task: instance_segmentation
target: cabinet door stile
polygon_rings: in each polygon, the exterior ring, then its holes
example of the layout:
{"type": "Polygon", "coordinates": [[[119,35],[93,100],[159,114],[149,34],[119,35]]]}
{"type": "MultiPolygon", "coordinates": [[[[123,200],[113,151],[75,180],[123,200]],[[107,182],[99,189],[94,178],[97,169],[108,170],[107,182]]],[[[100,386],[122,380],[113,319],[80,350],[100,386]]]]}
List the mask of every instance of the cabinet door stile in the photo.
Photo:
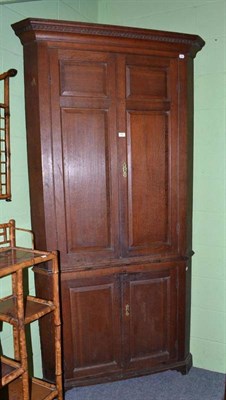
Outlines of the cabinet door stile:
{"type": "Polygon", "coordinates": [[[125,254],[125,249],[127,246],[128,235],[127,230],[127,214],[126,210],[127,198],[128,172],[128,158],[127,151],[128,147],[127,145],[128,135],[126,123],[126,116],[125,112],[126,104],[125,92],[126,88],[125,82],[126,78],[125,63],[126,59],[124,54],[117,54],[116,59],[116,70],[117,114],[117,132],[118,158],[117,162],[118,166],[119,194],[119,219],[120,251],[120,255],[122,258],[125,254]]]}
{"type": "Polygon", "coordinates": [[[125,273],[120,273],[121,298],[121,324],[122,346],[122,365],[124,369],[127,368],[128,365],[130,361],[130,301],[129,278],[129,274],[125,273]]]}
{"type": "Polygon", "coordinates": [[[57,249],[65,253],[67,252],[67,248],[66,244],[67,242],[66,221],[64,216],[65,214],[65,201],[64,178],[64,172],[62,152],[62,136],[61,115],[59,97],[60,89],[59,85],[60,83],[59,78],[58,49],[49,49],[49,78],[50,92],[51,114],[52,115],[51,122],[51,129],[53,161],[53,177],[55,177],[54,181],[55,201],[56,216],[57,234],[57,249]]]}

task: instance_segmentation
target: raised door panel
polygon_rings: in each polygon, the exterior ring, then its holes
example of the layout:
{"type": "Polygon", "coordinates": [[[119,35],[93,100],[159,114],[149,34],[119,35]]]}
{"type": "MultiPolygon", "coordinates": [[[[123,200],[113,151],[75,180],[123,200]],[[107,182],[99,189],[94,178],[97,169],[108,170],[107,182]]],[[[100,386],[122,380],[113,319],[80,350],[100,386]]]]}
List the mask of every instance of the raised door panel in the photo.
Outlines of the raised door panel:
{"type": "Polygon", "coordinates": [[[156,365],[164,364],[177,359],[177,266],[162,265],[153,267],[151,272],[141,272],[125,276],[124,281],[124,292],[123,303],[125,327],[125,339],[124,337],[126,369],[140,369],[151,368],[156,365]]]}
{"type": "Polygon", "coordinates": [[[78,97],[101,98],[108,97],[108,87],[107,83],[108,77],[108,66],[106,60],[92,56],[88,58],[84,56],[81,60],[78,55],[75,61],[75,57],[72,59],[61,59],[60,66],[60,71],[61,93],[62,96],[73,96],[78,97]],[[89,59],[92,57],[92,60],[89,59]]]}
{"type": "Polygon", "coordinates": [[[51,70],[52,111],[54,115],[52,127],[54,162],[55,170],[54,174],[56,199],[56,215],[58,226],[58,247],[61,252],[61,260],[63,268],[70,268],[85,262],[94,262],[98,259],[117,257],[118,251],[118,221],[117,170],[117,147],[115,133],[115,90],[114,57],[108,54],[82,51],[62,51],[50,50],[51,70]]]}
{"type": "Polygon", "coordinates": [[[177,252],[178,239],[177,235],[179,202],[178,191],[178,154],[179,150],[178,107],[178,84],[177,59],[126,56],[126,95],[127,159],[128,170],[126,215],[125,220],[125,234],[127,238],[124,248],[124,255],[130,256],[139,255],[152,255],[177,252]]]}
{"type": "Polygon", "coordinates": [[[101,110],[84,110],[62,109],[62,130],[68,133],[63,136],[64,171],[66,203],[67,233],[67,239],[68,253],[84,250],[88,251],[111,248],[111,204],[109,182],[109,154],[107,134],[107,119],[106,112],[101,110]]]}
{"type": "Polygon", "coordinates": [[[64,295],[63,309],[64,319],[64,332],[65,378],[68,380],[75,378],[79,380],[103,376],[107,374],[116,373],[121,367],[121,341],[120,312],[120,299],[118,279],[114,276],[107,276],[107,277],[76,279],[68,281],[64,281],[62,286],[64,295]]]}
{"type": "Polygon", "coordinates": [[[150,244],[167,244],[170,236],[168,215],[169,211],[168,186],[169,175],[168,158],[169,151],[168,144],[168,137],[167,133],[168,129],[168,117],[166,113],[158,111],[154,112],[150,111],[144,112],[131,112],[128,116],[128,122],[130,126],[129,146],[131,150],[129,164],[129,214],[131,217],[129,221],[129,247],[139,249],[150,244]]]}

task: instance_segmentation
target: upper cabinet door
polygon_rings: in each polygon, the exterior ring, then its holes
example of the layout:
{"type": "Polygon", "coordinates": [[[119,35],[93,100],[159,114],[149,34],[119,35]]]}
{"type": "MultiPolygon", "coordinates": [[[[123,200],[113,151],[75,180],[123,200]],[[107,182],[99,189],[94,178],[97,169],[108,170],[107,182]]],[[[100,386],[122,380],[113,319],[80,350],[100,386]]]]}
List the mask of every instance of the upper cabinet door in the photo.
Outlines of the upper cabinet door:
{"type": "Polygon", "coordinates": [[[177,58],[145,56],[77,50],[49,49],[52,120],[52,131],[58,247],[61,252],[62,264],[73,265],[80,263],[106,261],[110,258],[141,256],[176,253],[178,246],[179,216],[179,171],[185,167],[179,164],[180,141],[179,137],[187,133],[179,130],[179,74],[177,58]]]}
{"type": "Polygon", "coordinates": [[[87,51],[56,50],[52,49],[50,53],[51,98],[54,171],[58,232],[58,247],[61,252],[62,262],[73,266],[75,263],[91,261],[102,258],[118,257],[118,216],[117,147],[115,132],[116,117],[115,80],[114,56],[109,54],[87,51]]]}
{"type": "Polygon", "coordinates": [[[127,165],[127,173],[121,175],[122,189],[126,192],[124,197],[123,218],[123,247],[122,251],[124,256],[147,255],[169,253],[176,251],[177,243],[178,211],[179,204],[178,187],[178,169],[179,135],[183,134],[179,130],[178,103],[178,62],[176,58],[169,58],[131,55],[125,57],[125,86],[121,88],[121,96],[125,98],[125,123],[127,134],[126,148],[123,155],[127,165]]]}

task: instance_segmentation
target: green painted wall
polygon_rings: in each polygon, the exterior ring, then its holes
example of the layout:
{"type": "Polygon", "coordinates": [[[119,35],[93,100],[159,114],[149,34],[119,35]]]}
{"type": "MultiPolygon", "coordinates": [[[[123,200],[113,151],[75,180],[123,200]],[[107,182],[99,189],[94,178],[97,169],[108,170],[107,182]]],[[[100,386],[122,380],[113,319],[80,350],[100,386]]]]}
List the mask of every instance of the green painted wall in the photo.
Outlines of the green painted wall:
{"type": "MultiPolygon", "coordinates": [[[[195,252],[193,259],[192,308],[192,330],[191,347],[195,366],[226,373],[226,260],[225,251],[226,247],[225,232],[226,197],[225,184],[226,179],[225,164],[225,142],[226,78],[226,0],[220,0],[132,0],[37,0],[36,1],[0,5],[0,73],[12,67],[18,69],[18,75],[11,80],[12,184],[13,201],[9,203],[0,201],[0,223],[15,217],[18,226],[30,228],[30,216],[26,151],[23,80],[23,69],[22,46],[10,27],[12,23],[27,17],[40,17],[116,24],[200,34],[207,44],[195,59],[195,152],[194,175],[194,212],[193,223],[194,231],[193,248],[195,252]]],[[[35,362],[35,373],[41,375],[39,345],[37,325],[32,326],[35,362]]],[[[12,350],[11,331],[6,326],[0,335],[4,350],[10,355],[12,350]]],[[[5,295],[8,282],[0,285],[0,296],[5,295]]]]}

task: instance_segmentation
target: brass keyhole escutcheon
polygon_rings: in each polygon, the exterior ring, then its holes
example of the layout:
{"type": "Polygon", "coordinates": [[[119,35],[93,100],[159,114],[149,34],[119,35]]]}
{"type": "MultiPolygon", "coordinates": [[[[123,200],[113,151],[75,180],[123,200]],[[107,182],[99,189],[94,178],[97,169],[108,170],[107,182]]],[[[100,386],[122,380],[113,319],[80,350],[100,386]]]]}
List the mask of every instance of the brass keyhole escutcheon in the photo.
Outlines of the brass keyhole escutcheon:
{"type": "Polygon", "coordinates": [[[128,317],[130,314],[130,308],[129,304],[126,304],[125,309],[125,315],[128,317]]]}
{"type": "Polygon", "coordinates": [[[126,162],[123,162],[122,169],[123,173],[123,177],[126,178],[127,178],[127,166],[126,162]]]}

